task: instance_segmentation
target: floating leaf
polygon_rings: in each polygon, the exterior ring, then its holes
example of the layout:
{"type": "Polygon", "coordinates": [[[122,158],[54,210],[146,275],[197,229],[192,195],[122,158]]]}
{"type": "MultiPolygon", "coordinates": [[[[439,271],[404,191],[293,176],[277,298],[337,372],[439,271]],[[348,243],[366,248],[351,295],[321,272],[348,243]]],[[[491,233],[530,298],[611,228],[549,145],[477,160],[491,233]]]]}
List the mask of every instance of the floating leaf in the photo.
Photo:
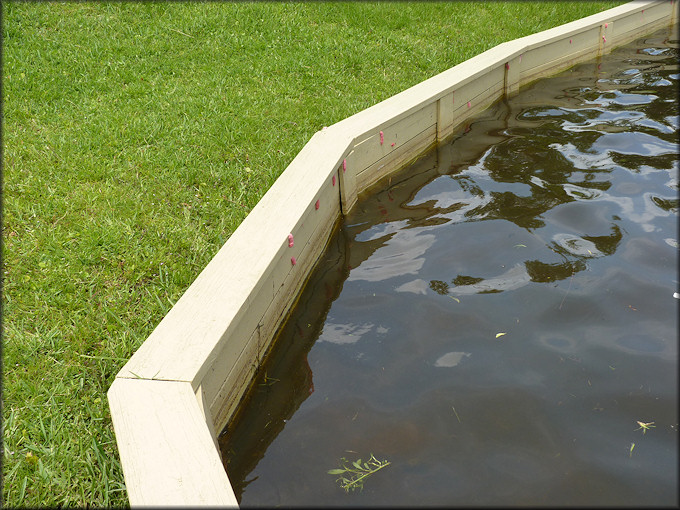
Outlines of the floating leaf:
{"type": "Polygon", "coordinates": [[[502,332],[500,332],[496,334],[496,338],[498,338],[507,334],[508,333],[502,332]]]}
{"type": "Polygon", "coordinates": [[[517,244],[513,246],[516,247],[522,247],[526,248],[527,246],[523,244],[517,244]]]}
{"type": "Polygon", "coordinates": [[[459,303],[460,303],[460,300],[457,298],[453,296],[448,296],[452,299],[459,303]]]}

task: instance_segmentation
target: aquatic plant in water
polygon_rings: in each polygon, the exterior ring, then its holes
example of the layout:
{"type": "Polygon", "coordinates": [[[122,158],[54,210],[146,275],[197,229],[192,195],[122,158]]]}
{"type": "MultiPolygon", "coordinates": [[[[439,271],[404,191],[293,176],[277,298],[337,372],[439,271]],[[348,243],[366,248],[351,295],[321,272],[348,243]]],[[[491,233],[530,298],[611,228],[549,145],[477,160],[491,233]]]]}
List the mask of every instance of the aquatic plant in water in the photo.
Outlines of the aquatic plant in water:
{"type": "Polygon", "coordinates": [[[379,470],[389,465],[391,463],[385,460],[379,461],[371,454],[370,459],[362,463],[362,458],[352,462],[351,466],[347,466],[348,460],[342,456],[341,461],[342,467],[329,470],[328,473],[334,475],[342,475],[335,479],[346,492],[353,491],[356,489],[363,490],[363,484],[365,479],[379,470]]]}
{"type": "Polygon", "coordinates": [[[643,435],[651,428],[655,428],[654,421],[646,423],[645,422],[637,421],[637,424],[641,426],[637,429],[634,430],[638,431],[636,430],[641,430],[643,431],[643,435]]]}

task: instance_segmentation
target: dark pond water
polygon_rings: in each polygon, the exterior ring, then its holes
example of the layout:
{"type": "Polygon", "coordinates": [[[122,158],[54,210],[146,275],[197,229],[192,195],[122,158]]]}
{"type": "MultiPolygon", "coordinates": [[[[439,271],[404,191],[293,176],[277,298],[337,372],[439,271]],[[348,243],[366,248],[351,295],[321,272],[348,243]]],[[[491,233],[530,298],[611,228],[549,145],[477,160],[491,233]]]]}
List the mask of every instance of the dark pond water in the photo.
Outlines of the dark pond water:
{"type": "Polygon", "coordinates": [[[606,505],[678,505],[678,476],[678,286],[678,43],[675,30],[664,30],[604,57],[528,86],[508,102],[500,102],[463,128],[451,141],[423,157],[407,171],[393,177],[387,187],[365,197],[342,223],[284,328],[238,422],[220,437],[225,464],[241,506],[606,505]],[[340,459],[367,459],[371,454],[391,464],[365,479],[363,491],[345,492],[327,470],[340,467],[340,459]]]}

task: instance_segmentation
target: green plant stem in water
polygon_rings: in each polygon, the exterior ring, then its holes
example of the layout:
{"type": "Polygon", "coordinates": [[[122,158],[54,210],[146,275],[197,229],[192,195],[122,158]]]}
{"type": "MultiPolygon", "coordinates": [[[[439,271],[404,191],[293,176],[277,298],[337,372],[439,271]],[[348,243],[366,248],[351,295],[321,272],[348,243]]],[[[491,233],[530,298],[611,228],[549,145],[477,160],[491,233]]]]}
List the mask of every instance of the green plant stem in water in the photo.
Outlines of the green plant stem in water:
{"type": "Polygon", "coordinates": [[[354,468],[346,466],[347,459],[341,457],[342,468],[334,469],[328,471],[329,474],[333,474],[354,473],[355,478],[345,478],[343,475],[336,480],[346,492],[353,491],[358,488],[363,491],[363,483],[364,479],[391,464],[387,460],[379,461],[371,454],[370,460],[361,464],[361,459],[352,462],[354,468]]]}

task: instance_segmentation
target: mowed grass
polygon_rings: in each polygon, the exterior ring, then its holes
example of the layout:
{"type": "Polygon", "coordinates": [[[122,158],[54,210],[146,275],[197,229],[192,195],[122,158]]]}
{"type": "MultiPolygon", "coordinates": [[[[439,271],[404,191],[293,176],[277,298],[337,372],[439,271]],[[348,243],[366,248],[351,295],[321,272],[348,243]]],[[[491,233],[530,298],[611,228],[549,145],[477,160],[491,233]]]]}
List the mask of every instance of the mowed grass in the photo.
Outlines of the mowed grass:
{"type": "Polygon", "coordinates": [[[9,2],[2,2],[3,62],[2,77],[3,139],[3,285],[2,289],[3,363],[3,506],[120,506],[128,503],[105,394],[114,377],[306,142],[316,132],[502,42],[571,21],[616,6],[623,2],[431,2],[181,3],[9,2]]]}

